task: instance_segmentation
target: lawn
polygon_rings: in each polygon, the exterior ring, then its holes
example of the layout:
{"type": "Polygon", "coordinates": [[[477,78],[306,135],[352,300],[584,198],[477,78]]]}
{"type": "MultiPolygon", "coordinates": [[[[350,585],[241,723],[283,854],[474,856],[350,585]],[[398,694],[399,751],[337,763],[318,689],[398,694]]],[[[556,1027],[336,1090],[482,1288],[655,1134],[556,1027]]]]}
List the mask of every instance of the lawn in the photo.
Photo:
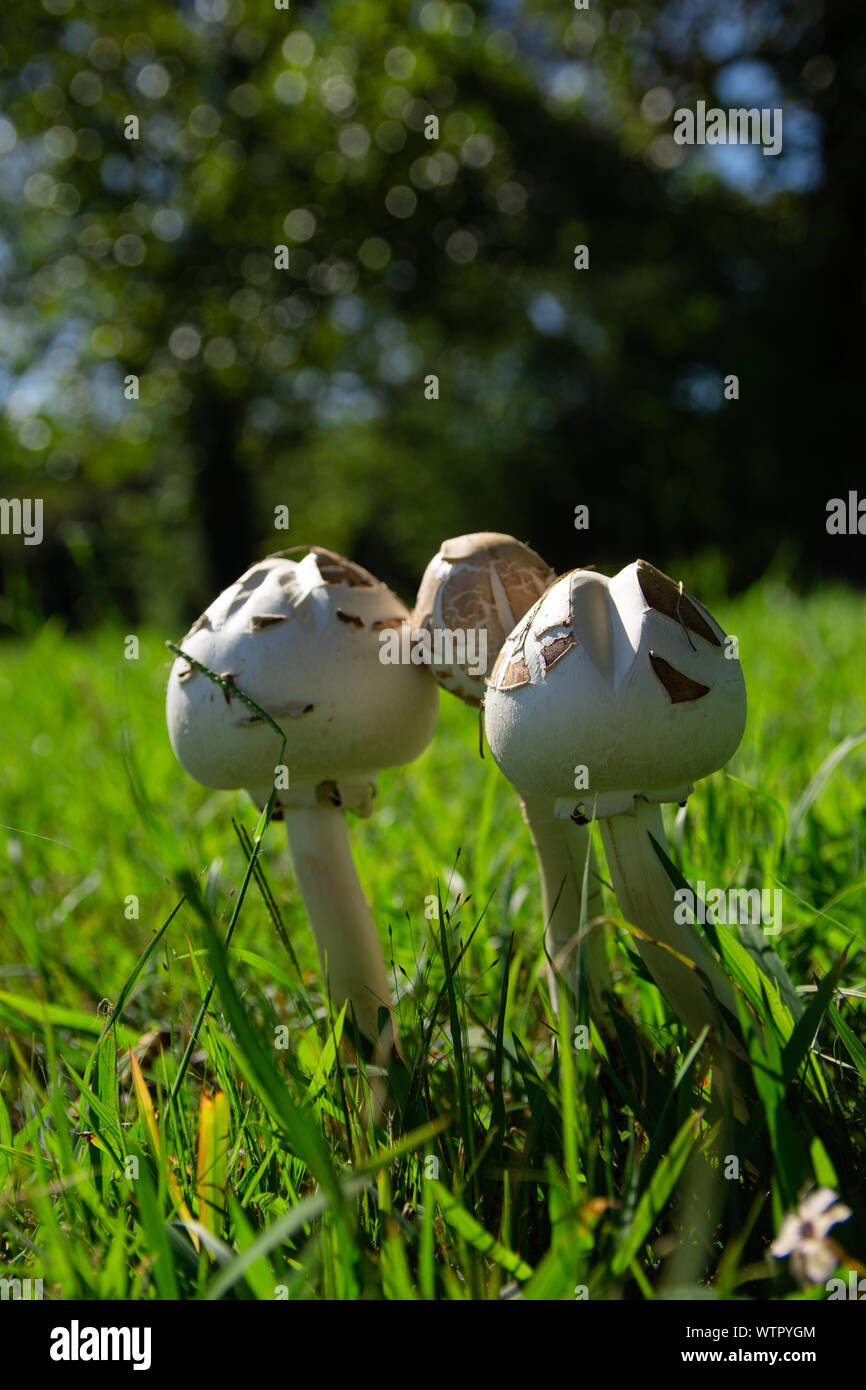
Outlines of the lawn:
{"type": "Polygon", "coordinates": [[[814,1184],[834,1189],[854,1214],[834,1229],[842,1277],[866,1264],[866,1206],[862,1193],[866,1107],[866,666],[862,594],[836,587],[802,598],[772,579],[735,600],[711,600],[713,613],[738,638],[750,705],[746,735],[729,768],[698,785],[685,810],[664,809],[673,860],[692,885],[783,888],[782,933],[719,926],[717,944],[740,1001],[737,1105],[642,969],[610,893],[605,936],[619,1008],[617,1040],[574,1049],[549,1004],[537,870],[516,798],[488,754],[479,759],[477,714],[443,694],[438,735],[416,764],[381,776],[377,812],[350,827],[356,866],[393,967],[406,1067],[391,1066],[391,1114],[371,1116],[369,1078],[334,1036],[353,1027],[327,1006],[306,917],[291,878],[283,825],[266,827],[227,951],[222,944],[243,885],[258,815],[245,794],[213,793],[191,781],[173,759],[163,721],[169,633],[140,632],[138,660],[125,659],[127,630],[72,636],[50,619],[0,647],[0,1258],[5,1276],[43,1278],[46,1297],[109,1299],[408,1299],[735,1297],[775,1299],[827,1298],[824,1282],[803,1286],[769,1247],[788,1213],[814,1184]]]}

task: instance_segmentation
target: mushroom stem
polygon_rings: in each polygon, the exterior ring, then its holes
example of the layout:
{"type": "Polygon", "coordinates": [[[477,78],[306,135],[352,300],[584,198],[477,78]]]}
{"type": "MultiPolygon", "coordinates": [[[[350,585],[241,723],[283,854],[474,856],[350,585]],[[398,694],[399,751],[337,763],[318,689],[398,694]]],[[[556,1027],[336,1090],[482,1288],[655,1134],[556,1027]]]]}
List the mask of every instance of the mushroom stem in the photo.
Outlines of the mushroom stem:
{"type": "MultiPolygon", "coordinates": [[[[378,1010],[383,1007],[391,1011],[391,992],[382,947],[355,869],[344,811],[332,806],[289,806],[284,808],[290,853],[296,881],[309,917],[323,971],[327,968],[332,999],[339,1008],[346,1000],[353,1006],[361,1034],[374,1043],[379,1043],[378,1010]]],[[[396,1023],[391,1012],[392,1038],[397,1045],[396,1023]]],[[[386,1050],[390,1048],[391,1039],[383,1038],[386,1050]]]]}
{"type": "Polygon", "coordinates": [[[657,946],[636,938],[635,946],[657,984],[694,1037],[707,1024],[714,1030],[716,1017],[711,999],[698,972],[684,964],[663,947],[668,947],[690,960],[710,983],[716,998],[737,1017],[734,993],[696,929],[675,920],[674,889],[650,841],[650,835],[667,851],[667,844],[660,804],[636,797],[633,811],[600,819],[602,838],[613,887],[625,919],[663,945],[657,946]]]}
{"type": "MultiPolygon", "coordinates": [[[[548,968],[552,1002],[557,1011],[559,1006],[559,978],[563,979],[576,999],[579,978],[577,950],[586,857],[590,855],[587,889],[586,923],[601,916],[603,909],[598,867],[587,828],[556,816],[549,798],[538,796],[522,796],[521,807],[535,850],[541,878],[546,950],[551,963],[548,968]]],[[[609,1010],[604,998],[605,991],[612,991],[612,981],[601,928],[597,926],[589,931],[586,942],[591,1011],[598,1025],[606,1032],[613,1032],[609,1010]]]]}

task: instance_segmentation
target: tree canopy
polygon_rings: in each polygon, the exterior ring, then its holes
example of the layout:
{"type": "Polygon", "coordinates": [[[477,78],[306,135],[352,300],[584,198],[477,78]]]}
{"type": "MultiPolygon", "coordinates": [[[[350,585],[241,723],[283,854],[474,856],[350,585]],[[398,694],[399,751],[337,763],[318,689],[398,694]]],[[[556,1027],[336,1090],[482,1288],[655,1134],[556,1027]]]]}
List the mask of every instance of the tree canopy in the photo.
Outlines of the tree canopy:
{"type": "Polygon", "coordinates": [[[40,606],[86,624],[106,602],[134,617],[181,625],[261,553],[313,541],[348,553],[408,595],[443,537],[479,528],[513,531],[558,567],[647,559],[738,588],[777,561],[803,579],[863,573],[856,539],[826,535],[826,501],[856,487],[862,436],[866,27],[855,0],[654,0],[453,4],[360,0],[279,8],[262,0],[40,0],[3,17],[0,135],[0,395],[3,495],[44,498],[45,541],[30,549],[0,538],[7,624],[23,578],[40,606]],[[674,142],[674,111],[698,102],[783,109],[783,152],[767,157],[756,146],[684,147],[674,142]],[[289,508],[290,531],[274,531],[276,507],[289,508]],[[578,505],[589,508],[589,530],[574,529],[578,505]]]}

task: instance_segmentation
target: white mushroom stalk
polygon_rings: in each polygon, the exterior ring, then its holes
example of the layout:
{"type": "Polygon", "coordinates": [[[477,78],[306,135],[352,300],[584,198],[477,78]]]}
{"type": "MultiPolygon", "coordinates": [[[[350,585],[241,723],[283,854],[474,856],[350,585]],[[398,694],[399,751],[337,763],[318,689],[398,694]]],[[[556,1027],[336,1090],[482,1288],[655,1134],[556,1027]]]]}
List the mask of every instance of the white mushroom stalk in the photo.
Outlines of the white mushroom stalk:
{"type": "Polygon", "coordinates": [[[379,938],[352,861],[345,813],[371,814],[378,770],[413,761],[433,737],[438,715],[438,689],[423,666],[382,662],[379,632],[409,624],[409,613],[400,600],[366,570],[321,547],[311,547],[303,559],[288,558],[295,552],[282,552],[257,563],[215,600],[182,641],[184,652],[223,678],[222,688],[181,657],[173,663],[167,691],[167,721],[173,752],[191,777],[211,788],[246,789],[260,808],[277,787],[274,815],[285,820],[294,871],[336,1006],[349,1002],[364,1038],[379,1043],[378,1010],[391,1008],[391,990],[379,938]],[[272,727],[230,691],[233,685],[261,707],[286,734],[285,763],[279,764],[281,740],[272,727]]]}
{"type": "MultiPolygon", "coordinates": [[[[555,580],[555,572],[531,548],[505,533],[481,532],[446,540],[429,564],[422,579],[413,616],[415,627],[429,634],[432,675],[442,687],[475,707],[481,706],[487,679],[507,634],[555,580]]],[[[578,938],[586,861],[590,855],[586,911],[587,922],[601,915],[601,891],[589,834],[584,827],[555,816],[552,796],[520,794],[521,808],[534,845],[540,874],[551,996],[555,1008],[559,1008],[559,977],[564,979],[574,997],[578,990],[578,938]]],[[[587,935],[587,959],[593,1013],[601,1024],[610,1018],[602,994],[612,987],[602,934],[597,928],[587,935]]]]}
{"type": "Polygon", "coordinates": [[[625,918],[659,945],[636,939],[637,948],[658,985],[694,1036],[717,1018],[713,997],[736,1015],[734,993],[709,948],[691,925],[676,921],[674,890],[649,836],[667,849],[659,803],[685,802],[697,780],[722,767],[735,752],[745,727],[746,699],[741,667],[722,630],[705,608],[659,570],[639,559],[612,578],[579,569],[559,579],[508,636],[490,678],[485,705],[486,736],[496,762],[522,795],[553,797],[558,815],[582,821],[598,817],[613,886],[625,918]],[[576,791],[575,769],[585,769],[585,786],[576,791]]]}

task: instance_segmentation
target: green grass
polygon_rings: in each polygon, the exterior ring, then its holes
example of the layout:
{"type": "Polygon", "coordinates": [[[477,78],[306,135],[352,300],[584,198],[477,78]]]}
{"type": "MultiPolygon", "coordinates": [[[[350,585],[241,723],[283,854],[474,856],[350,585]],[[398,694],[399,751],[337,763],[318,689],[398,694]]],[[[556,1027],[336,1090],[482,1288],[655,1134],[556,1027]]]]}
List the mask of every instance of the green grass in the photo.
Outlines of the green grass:
{"type": "Polygon", "coordinates": [[[516,799],[487,756],[479,760],[476,715],[444,696],[438,737],[414,766],[382,775],[377,813],[350,828],[357,867],[393,967],[407,1067],[391,1075],[396,1107],[389,1125],[373,1125],[364,1102],[370,1083],[335,1045],[334,1032],[352,1028],[324,1002],[311,934],[291,878],[282,826],[267,828],[227,953],[221,946],[246,872],[257,815],[244,794],[211,793],[192,782],[172,759],[162,707],[169,659],[160,634],[141,634],[140,660],[123,660],[123,631],[71,638],[51,621],[0,648],[1,822],[0,897],[0,1258],[4,1277],[43,1277],[47,1298],[495,1298],[519,1286],[525,1298],[717,1296],[765,1299],[825,1297],[823,1286],[804,1294],[767,1250],[784,1214],[814,1182],[834,1187],[855,1213],[833,1232],[845,1256],[866,1264],[866,1211],[860,1185],[865,1143],[866,745],[850,738],[866,727],[866,663],[862,595],[836,588],[802,601],[770,581],[735,602],[717,604],[721,621],[738,636],[751,707],[744,743],[727,770],[698,785],[685,814],[665,810],[676,869],[694,884],[784,887],[784,930],[777,938],[718,928],[720,956],[741,997],[741,1121],[629,948],[628,932],[614,919],[605,930],[620,1011],[618,1044],[563,1051],[547,993],[537,872],[516,799]],[[211,980],[217,984],[184,1073],[179,1068],[211,980]]]}

